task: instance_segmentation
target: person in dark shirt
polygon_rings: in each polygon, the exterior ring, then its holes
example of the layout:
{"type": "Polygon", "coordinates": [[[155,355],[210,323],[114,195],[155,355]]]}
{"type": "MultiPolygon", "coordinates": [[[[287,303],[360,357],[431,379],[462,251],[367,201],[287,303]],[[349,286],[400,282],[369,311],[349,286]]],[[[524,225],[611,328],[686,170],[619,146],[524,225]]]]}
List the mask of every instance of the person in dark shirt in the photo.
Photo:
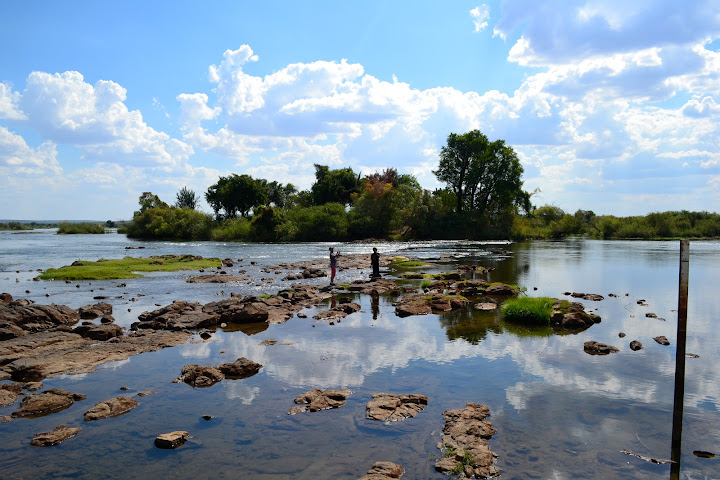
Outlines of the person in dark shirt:
{"type": "Polygon", "coordinates": [[[373,252],[370,257],[372,269],[371,278],[378,278],[381,276],[379,270],[379,263],[380,255],[377,250],[377,248],[373,248],[373,252]]]}
{"type": "Polygon", "coordinates": [[[334,247],[329,247],[330,268],[331,272],[330,285],[334,285],[334,279],[336,275],[337,263],[337,257],[340,256],[340,251],[334,253],[334,247]]]}

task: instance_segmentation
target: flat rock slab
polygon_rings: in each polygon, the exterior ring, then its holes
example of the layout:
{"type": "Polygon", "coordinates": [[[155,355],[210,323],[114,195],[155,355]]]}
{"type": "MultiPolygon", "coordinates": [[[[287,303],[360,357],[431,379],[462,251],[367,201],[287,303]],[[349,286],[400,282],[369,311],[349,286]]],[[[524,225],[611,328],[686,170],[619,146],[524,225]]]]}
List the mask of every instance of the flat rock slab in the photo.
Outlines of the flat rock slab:
{"type": "Polygon", "coordinates": [[[138,404],[137,400],[122,396],[118,396],[105,401],[100,402],[93,407],[84,414],[84,421],[91,421],[114,417],[124,414],[135,408],[138,404]]]}
{"type": "Polygon", "coordinates": [[[605,299],[602,295],[590,293],[584,293],[574,292],[569,295],[573,297],[574,298],[580,298],[585,300],[596,301],[601,301],[605,299]]]}
{"type": "Polygon", "coordinates": [[[77,309],[80,318],[85,319],[92,319],[104,316],[113,314],[113,306],[105,302],[100,302],[95,304],[82,306],[77,309]]]}
{"type": "Polygon", "coordinates": [[[359,311],[361,308],[360,304],[350,302],[338,305],[328,310],[323,311],[313,316],[313,319],[318,320],[325,320],[329,321],[337,319],[341,319],[352,313],[359,311]]]}
{"type": "Polygon", "coordinates": [[[187,431],[174,431],[167,433],[158,435],[155,440],[154,443],[157,448],[166,449],[173,449],[177,448],[183,444],[190,436],[187,431]]]}
{"type": "Polygon", "coordinates": [[[54,388],[40,393],[35,393],[24,397],[21,402],[19,409],[12,413],[12,417],[35,417],[42,416],[57,412],[71,406],[77,400],[83,400],[87,397],[84,394],[72,393],[66,390],[54,388]]]}
{"type": "Polygon", "coordinates": [[[436,470],[445,473],[454,473],[461,472],[466,478],[487,478],[499,475],[500,471],[494,464],[495,455],[489,448],[486,441],[494,435],[495,431],[491,423],[486,420],[489,416],[489,407],[481,404],[467,403],[466,407],[462,409],[445,411],[443,415],[445,420],[442,441],[437,445],[443,452],[445,456],[434,465],[436,470]]]}
{"type": "Polygon", "coordinates": [[[315,412],[323,410],[339,408],[345,405],[347,397],[352,393],[349,389],[327,390],[314,389],[297,396],[294,401],[298,406],[292,407],[288,414],[293,415],[302,412],[315,412]]]}
{"type": "Polygon", "coordinates": [[[186,332],[154,331],[141,331],[115,338],[99,343],[70,332],[44,332],[10,340],[0,343],[0,372],[7,372],[15,381],[33,381],[51,377],[61,374],[75,374],[93,372],[97,366],[106,362],[123,360],[131,356],[185,343],[191,335],[186,332]],[[3,357],[8,358],[8,363],[3,365],[3,357]]]}
{"type": "Polygon", "coordinates": [[[428,400],[428,396],[417,394],[403,394],[399,395],[386,393],[379,393],[372,395],[372,400],[366,405],[366,418],[373,420],[384,421],[387,425],[391,422],[404,420],[415,416],[427,406],[428,400]]]}
{"type": "Polygon", "coordinates": [[[211,275],[206,275],[191,277],[186,280],[187,283],[241,283],[250,281],[250,278],[246,276],[226,275],[218,274],[213,274],[211,275]]]}
{"type": "Polygon", "coordinates": [[[31,441],[30,444],[34,446],[43,447],[49,447],[58,445],[67,439],[76,435],[81,429],[80,427],[69,427],[65,425],[60,425],[50,432],[37,433],[31,441]]]}
{"type": "Polygon", "coordinates": [[[498,306],[496,303],[488,302],[481,302],[483,303],[478,303],[474,305],[475,310],[488,311],[497,310],[498,306]]]}
{"type": "Polygon", "coordinates": [[[589,354],[594,355],[607,355],[611,353],[619,352],[619,349],[613,346],[605,344],[600,342],[594,341],[585,341],[584,344],[584,351],[589,354]]]}
{"type": "Polygon", "coordinates": [[[398,479],[405,473],[405,469],[400,465],[390,462],[376,462],[365,476],[361,477],[360,480],[385,480],[398,479]]]}
{"type": "Polygon", "coordinates": [[[194,387],[209,387],[222,380],[226,377],[218,368],[211,366],[205,366],[194,364],[190,364],[184,366],[181,372],[181,376],[174,380],[174,382],[183,382],[194,387]]]}
{"type": "Polygon", "coordinates": [[[22,389],[21,385],[16,383],[10,384],[0,384],[0,407],[8,406],[14,403],[19,399],[19,395],[22,389]]]}

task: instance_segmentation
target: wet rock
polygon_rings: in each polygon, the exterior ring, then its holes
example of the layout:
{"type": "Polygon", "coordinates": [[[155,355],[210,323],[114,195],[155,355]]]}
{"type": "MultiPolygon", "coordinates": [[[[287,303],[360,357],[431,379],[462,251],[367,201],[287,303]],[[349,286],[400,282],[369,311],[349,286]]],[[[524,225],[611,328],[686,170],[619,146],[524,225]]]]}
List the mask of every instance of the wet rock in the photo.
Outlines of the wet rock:
{"type": "Polygon", "coordinates": [[[658,344],[666,346],[670,345],[670,343],[666,336],[658,336],[657,337],[653,337],[653,338],[658,344]]]}
{"type": "Polygon", "coordinates": [[[328,310],[319,313],[313,316],[314,319],[319,320],[332,320],[341,319],[352,313],[358,312],[361,308],[359,304],[350,302],[352,303],[342,303],[328,310]]]}
{"type": "Polygon", "coordinates": [[[223,373],[218,368],[210,366],[203,366],[195,364],[190,364],[184,366],[181,372],[181,376],[174,381],[179,382],[183,382],[195,387],[207,387],[211,386],[225,378],[223,373]]]}
{"type": "Polygon", "coordinates": [[[693,451],[693,453],[696,457],[703,458],[715,458],[719,455],[717,455],[711,452],[699,450],[697,450],[693,451]]]}
{"type": "Polygon", "coordinates": [[[568,307],[563,301],[555,300],[551,317],[551,323],[554,328],[566,331],[578,332],[584,330],[601,321],[601,317],[597,315],[587,313],[583,304],[576,302],[570,303],[568,307]]]}
{"type": "Polygon", "coordinates": [[[138,398],[139,397],[143,397],[156,394],[156,392],[151,390],[145,390],[147,391],[142,391],[137,393],[138,398]]]}
{"type": "Polygon", "coordinates": [[[213,417],[211,415],[205,414],[206,415],[202,415],[201,417],[203,420],[208,421],[212,419],[213,417]]]}
{"type": "Polygon", "coordinates": [[[425,295],[416,294],[414,295],[407,295],[403,297],[397,302],[395,304],[395,314],[400,317],[405,317],[413,315],[425,315],[433,312],[425,295]]]}
{"type": "Polygon", "coordinates": [[[623,332],[619,332],[618,336],[619,338],[623,338],[627,335],[623,332]]]}
{"type": "Polygon", "coordinates": [[[484,311],[497,310],[498,307],[496,303],[488,302],[482,302],[474,305],[474,308],[478,310],[484,311]]]}
{"type": "Polygon", "coordinates": [[[5,339],[19,337],[17,329],[12,327],[10,323],[28,333],[38,332],[64,325],[74,325],[79,319],[79,314],[74,310],[64,305],[37,305],[26,302],[16,301],[8,303],[0,303],[0,320],[1,318],[0,328],[6,325],[1,334],[5,339]]]}
{"type": "Polygon", "coordinates": [[[365,476],[361,477],[360,480],[387,480],[398,479],[405,473],[405,469],[400,465],[390,462],[376,462],[365,476]]]}
{"type": "Polygon", "coordinates": [[[261,342],[260,343],[261,346],[268,346],[275,345],[277,342],[277,340],[271,339],[267,339],[261,342]]]}
{"type": "Polygon", "coordinates": [[[250,280],[250,278],[246,276],[242,276],[222,274],[214,274],[191,277],[186,280],[187,283],[239,283],[246,282],[250,280]]]}
{"type": "Polygon", "coordinates": [[[85,394],[72,393],[64,389],[53,388],[40,393],[32,394],[23,398],[20,404],[19,409],[12,413],[12,417],[31,417],[51,414],[69,407],[77,400],[82,400],[86,398],[85,394]]]}
{"type": "Polygon", "coordinates": [[[104,302],[101,302],[91,305],[82,306],[77,309],[78,313],[82,319],[92,319],[106,315],[112,314],[113,308],[110,304],[104,302]]]}
{"type": "Polygon", "coordinates": [[[585,300],[596,301],[601,301],[605,299],[602,295],[589,293],[580,293],[574,292],[570,294],[573,298],[580,298],[585,300]]]}
{"type": "Polygon", "coordinates": [[[122,336],[123,333],[122,328],[117,325],[111,324],[103,324],[97,325],[92,324],[88,325],[81,325],[75,328],[73,332],[78,334],[85,338],[100,341],[106,341],[112,338],[122,336]]]}
{"type": "Polygon", "coordinates": [[[225,363],[217,367],[218,370],[224,374],[225,378],[232,379],[240,379],[249,377],[257,374],[262,366],[261,364],[254,362],[244,357],[242,357],[231,363],[225,363]]]}
{"type": "Polygon", "coordinates": [[[630,349],[634,351],[637,351],[643,349],[643,347],[642,343],[636,340],[634,340],[630,342],[630,349]]]}
{"type": "Polygon", "coordinates": [[[189,432],[185,431],[174,431],[172,432],[158,435],[154,441],[155,447],[163,449],[174,449],[182,445],[190,437],[189,432]]]}
{"type": "Polygon", "coordinates": [[[100,402],[94,406],[89,410],[84,413],[84,421],[93,421],[118,416],[126,413],[135,408],[139,403],[134,399],[122,396],[118,396],[108,400],[100,402]]]}
{"type": "Polygon", "coordinates": [[[445,473],[454,473],[461,471],[466,477],[486,478],[498,475],[501,471],[494,464],[495,455],[489,448],[486,441],[494,435],[495,431],[491,423],[486,420],[489,416],[489,407],[481,404],[468,403],[465,408],[457,410],[448,410],[443,413],[445,421],[442,440],[438,445],[445,456],[434,465],[436,470],[445,473]]]}
{"type": "Polygon", "coordinates": [[[36,391],[40,390],[45,387],[44,386],[42,382],[29,382],[22,384],[22,388],[28,391],[36,391]]]}
{"type": "Polygon", "coordinates": [[[380,393],[372,395],[372,400],[366,405],[366,418],[373,420],[384,421],[387,425],[391,422],[403,420],[414,417],[425,408],[428,402],[428,397],[424,395],[414,394],[410,394],[398,395],[386,393],[380,393]]]}
{"type": "Polygon", "coordinates": [[[182,330],[189,329],[210,328],[216,326],[219,321],[218,315],[214,313],[204,311],[202,305],[198,302],[193,303],[176,300],[171,304],[156,310],[149,312],[144,312],[138,316],[139,322],[133,323],[131,327],[134,330],[142,329],[165,330],[182,330]]]}
{"type": "Polygon", "coordinates": [[[80,431],[81,427],[69,427],[65,425],[59,425],[49,432],[45,432],[36,434],[30,444],[34,446],[43,447],[55,446],[58,445],[67,439],[76,435],[80,431]]]}
{"type": "Polygon", "coordinates": [[[0,415],[0,424],[10,422],[12,419],[12,417],[8,415],[0,415]]]}
{"type": "Polygon", "coordinates": [[[322,410],[333,409],[342,407],[345,403],[348,396],[352,393],[349,389],[331,390],[326,390],[314,389],[299,395],[294,399],[294,403],[302,406],[293,406],[289,412],[290,415],[302,412],[316,412],[322,410]]]}
{"type": "Polygon", "coordinates": [[[224,267],[233,267],[234,265],[233,260],[230,258],[226,258],[221,261],[224,267]]]}
{"type": "Polygon", "coordinates": [[[101,318],[101,324],[109,324],[114,323],[115,319],[111,315],[107,315],[102,317],[101,318]]]}
{"type": "Polygon", "coordinates": [[[602,343],[595,341],[586,341],[584,344],[584,351],[589,354],[594,355],[607,355],[611,353],[618,352],[618,348],[602,343]]]}
{"type": "Polygon", "coordinates": [[[646,319],[647,318],[657,318],[657,315],[655,313],[649,312],[645,314],[646,319]]]}
{"type": "Polygon", "coordinates": [[[13,298],[11,294],[7,293],[0,293],[0,303],[9,303],[13,301],[13,298]]]}
{"type": "Polygon", "coordinates": [[[488,286],[485,290],[485,294],[489,295],[504,296],[513,296],[518,294],[518,290],[509,285],[498,283],[488,286]]]}
{"type": "Polygon", "coordinates": [[[21,388],[19,384],[0,384],[0,407],[8,406],[18,401],[21,388]]]}

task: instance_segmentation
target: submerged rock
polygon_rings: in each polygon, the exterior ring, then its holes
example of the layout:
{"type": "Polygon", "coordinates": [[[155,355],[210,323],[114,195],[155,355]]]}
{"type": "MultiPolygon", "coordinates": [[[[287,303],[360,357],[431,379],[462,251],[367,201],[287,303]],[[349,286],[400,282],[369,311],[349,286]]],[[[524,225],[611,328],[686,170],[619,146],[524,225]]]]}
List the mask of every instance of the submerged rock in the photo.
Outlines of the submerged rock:
{"type": "Polygon", "coordinates": [[[190,437],[189,432],[185,431],[174,431],[172,432],[158,435],[154,441],[154,445],[158,448],[165,449],[174,449],[184,444],[186,440],[190,437]]]}
{"type": "Polygon", "coordinates": [[[619,350],[618,348],[600,342],[594,341],[586,341],[584,344],[584,351],[589,354],[594,355],[607,355],[611,353],[618,352],[619,350]]]}
{"type": "Polygon", "coordinates": [[[602,295],[589,293],[580,293],[574,292],[569,295],[573,297],[574,298],[580,298],[585,300],[596,301],[601,301],[605,299],[602,295]]]}
{"type": "Polygon", "coordinates": [[[69,427],[65,425],[59,425],[49,432],[37,433],[31,441],[30,444],[34,446],[42,447],[57,446],[65,440],[76,435],[81,429],[80,427],[69,427]]]}
{"type": "Polygon", "coordinates": [[[138,404],[137,400],[122,396],[118,396],[108,400],[100,402],[94,406],[84,414],[84,421],[91,421],[114,417],[124,414],[135,408],[138,404]]]}
{"type": "Polygon", "coordinates": [[[69,407],[76,401],[83,400],[87,397],[83,394],[73,393],[63,389],[53,388],[40,393],[32,394],[23,398],[20,404],[19,409],[12,413],[12,417],[21,417],[40,416],[54,413],[69,407]]]}
{"type": "Polygon", "coordinates": [[[417,394],[408,394],[400,395],[385,393],[372,394],[372,401],[367,403],[366,410],[366,418],[373,420],[384,421],[387,425],[391,422],[404,420],[415,416],[427,406],[428,400],[428,396],[417,394]]]}
{"type": "Polygon", "coordinates": [[[288,414],[293,415],[302,412],[316,412],[322,410],[333,409],[342,407],[345,403],[348,396],[352,393],[349,389],[327,390],[313,389],[297,396],[294,400],[295,403],[303,406],[296,406],[292,407],[288,414]]]}
{"type": "Polygon", "coordinates": [[[244,357],[242,357],[231,363],[225,363],[217,367],[218,370],[224,374],[225,378],[232,379],[240,379],[249,377],[257,374],[262,366],[261,364],[254,362],[244,357]]]}
{"type": "Polygon", "coordinates": [[[360,480],[385,480],[398,479],[405,473],[405,469],[400,465],[390,462],[376,462],[365,476],[361,477],[360,480]]]}
{"type": "Polygon", "coordinates": [[[486,419],[490,414],[488,405],[469,403],[462,409],[445,411],[443,414],[445,421],[442,440],[437,446],[443,451],[444,457],[435,463],[435,469],[443,473],[454,474],[461,472],[466,478],[486,478],[498,475],[501,471],[494,464],[495,455],[489,448],[486,441],[494,435],[495,430],[486,419]]]}

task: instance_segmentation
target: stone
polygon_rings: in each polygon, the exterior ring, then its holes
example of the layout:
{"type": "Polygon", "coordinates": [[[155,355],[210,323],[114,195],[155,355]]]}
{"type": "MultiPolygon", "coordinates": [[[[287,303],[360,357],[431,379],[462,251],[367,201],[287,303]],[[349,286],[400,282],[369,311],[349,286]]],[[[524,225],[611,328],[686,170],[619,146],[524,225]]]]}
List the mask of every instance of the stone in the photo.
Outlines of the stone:
{"type": "Polygon", "coordinates": [[[489,295],[504,296],[510,296],[517,295],[518,291],[514,288],[509,285],[498,283],[488,286],[485,290],[485,294],[489,295]]]}
{"type": "Polygon", "coordinates": [[[11,388],[10,387],[18,384],[0,384],[0,407],[8,406],[18,401],[20,391],[19,384],[17,389],[11,388]]]}
{"type": "Polygon", "coordinates": [[[184,366],[181,372],[181,376],[175,381],[183,382],[195,387],[207,387],[211,386],[225,378],[223,373],[217,368],[210,366],[203,366],[195,364],[190,364],[184,366]]]}
{"type": "Polygon", "coordinates": [[[174,449],[182,445],[188,439],[190,435],[187,431],[174,431],[172,432],[158,435],[154,441],[155,447],[163,449],[174,449]]]}
{"type": "Polygon", "coordinates": [[[93,305],[88,305],[80,307],[77,310],[80,318],[85,319],[92,319],[106,315],[110,315],[113,311],[113,307],[109,304],[104,302],[100,302],[93,305]]]}
{"type": "Polygon", "coordinates": [[[585,300],[596,301],[601,301],[605,299],[602,295],[589,293],[578,293],[574,292],[570,294],[570,295],[575,298],[580,298],[585,300]]]}
{"type": "Polygon", "coordinates": [[[88,338],[92,340],[102,341],[106,341],[112,338],[122,336],[123,333],[122,328],[114,324],[107,323],[98,325],[93,324],[87,325],[81,325],[72,330],[73,332],[78,334],[85,338],[88,338]]]}
{"type": "Polygon", "coordinates": [[[607,345],[603,343],[595,341],[585,341],[584,344],[584,351],[589,354],[594,355],[607,355],[611,353],[617,352],[620,350],[613,346],[607,345]]]}
{"type": "Polygon", "coordinates": [[[474,308],[478,310],[484,311],[497,310],[498,307],[496,303],[488,302],[482,302],[474,305],[474,308]]]}
{"type": "Polygon", "coordinates": [[[57,412],[69,407],[77,400],[82,400],[87,397],[83,394],[72,393],[64,389],[53,388],[40,393],[37,393],[26,396],[21,401],[19,409],[11,414],[14,417],[32,417],[41,416],[57,412]]]}
{"type": "Polygon", "coordinates": [[[300,406],[292,407],[289,413],[291,415],[302,412],[316,412],[322,410],[333,409],[342,407],[345,403],[348,396],[352,393],[349,389],[331,390],[326,390],[314,389],[297,396],[293,401],[300,406]]]}
{"type": "Polygon", "coordinates": [[[257,374],[262,366],[261,364],[254,362],[244,357],[242,357],[231,363],[225,363],[217,367],[218,370],[224,374],[225,378],[232,379],[240,379],[249,377],[257,374]]]}
{"type": "Polygon", "coordinates": [[[249,281],[250,277],[244,276],[230,275],[218,273],[219,274],[214,274],[191,277],[186,280],[187,283],[235,283],[237,284],[249,281]]]}
{"type": "Polygon", "coordinates": [[[30,444],[34,446],[43,447],[56,446],[63,442],[63,441],[76,435],[81,429],[80,427],[69,427],[65,425],[59,425],[49,432],[45,432],[36,434],[30,444]]]}
{"type": "Polygon", "coordinates": [[[119,396],[100,402],[84,413],[84,421],[93,421],[118,416],[126,413],[135,408],[138,404],[137,400],[122,396],[119,396]]]}
{"type": "Polygon", "coordinates": [[[664,336],[656,336],[658,337],[653,337],[653,338],[658,344],[666,346],[669,346],[670,344],[669,340],[664,336]]]}
{"type": "MultiPolygon", "coordinates": [[[[34,333],[64,325],[73,325],[80,319],[79,314],[74,310],[64,305],[36,305],[29,302],[18,301],[14,301],[9,303],[0,303],[0,319],[2,319],[0,326],[12,324],[28,333],[34,333]]],[[[4,331],[3,336],[7,338],[8,333],[4,331]]]]}
{"type": "Polygon", "coordinates": [[[630,349],[634,351],[637,351],[643,349],[643,347],[642,343],[636,340],[634,340],[630,342],[630,349]]]}
{"type": "Polygon", "coordinates": [[[405,469],[400,465],[390,462],[376,462],[365,476],[361,477],[360,480],[385,480],[398,479],[405,473],[405,469]]]}
{"type": "Polygon", "coordinates": [[[424,395],[412,394],[399,395],[386,393],[372,394],[372,400],[366,404],[366,418],[373,420],[383,421],[388,424],[395,421],[399,421],[414,417],[425,408],[428,402],[428,397],[424,395]]]}

